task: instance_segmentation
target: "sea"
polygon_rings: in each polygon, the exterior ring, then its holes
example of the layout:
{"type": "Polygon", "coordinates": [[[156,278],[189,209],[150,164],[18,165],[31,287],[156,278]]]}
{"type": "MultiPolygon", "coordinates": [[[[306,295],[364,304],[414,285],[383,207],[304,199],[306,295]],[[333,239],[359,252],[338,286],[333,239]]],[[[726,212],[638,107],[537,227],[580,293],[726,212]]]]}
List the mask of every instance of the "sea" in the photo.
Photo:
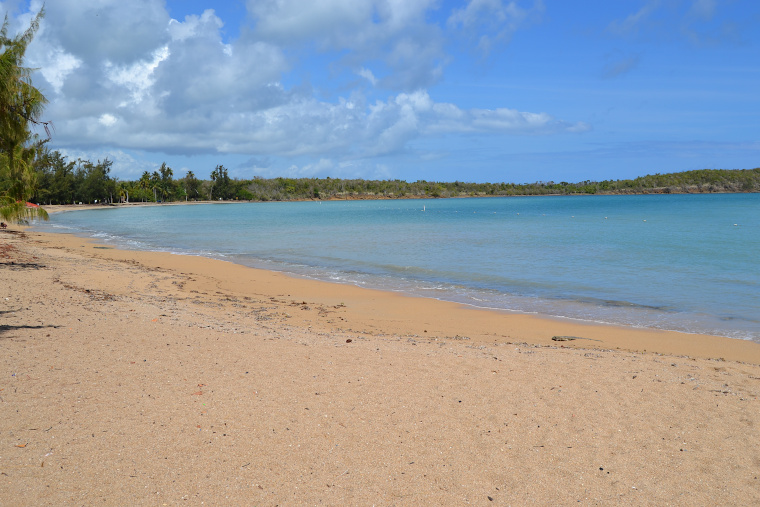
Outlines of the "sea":
{"type": "Polygon", "coordinates": [[[50,221],[34,226],[40,231],[72,233],[121,248],[203,256],[304,277],[462,303],[476,307],[629,326],[724,336],[760,342],[760,194],[692,194],[684,195],[553,196],[241,203],[177,206],[117,207],[52,214],[50,221]]]}

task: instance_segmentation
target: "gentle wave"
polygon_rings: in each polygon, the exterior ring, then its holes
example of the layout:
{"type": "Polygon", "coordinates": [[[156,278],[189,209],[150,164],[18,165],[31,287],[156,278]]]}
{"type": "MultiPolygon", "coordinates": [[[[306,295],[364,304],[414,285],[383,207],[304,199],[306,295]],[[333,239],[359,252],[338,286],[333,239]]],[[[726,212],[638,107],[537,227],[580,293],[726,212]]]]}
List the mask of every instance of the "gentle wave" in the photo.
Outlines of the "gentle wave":
{"type": "Polygon", "coordinates": [[[441,299],[484,308],[542,314],[598,322],[728,336],[760,341],[760,301],[760,271],[754,258],[760,249],[760,194],[741,194],[710,196],[626,196],[460,199],[392,203],[380,201],[305,203],[263,203],[228,206],[187,206],[124,208],[52,215],[50,223],[39,226],[55,232],[76,232],[128,249],[155,250],[225,259],[236,263],[318,279],[441,299]]]}

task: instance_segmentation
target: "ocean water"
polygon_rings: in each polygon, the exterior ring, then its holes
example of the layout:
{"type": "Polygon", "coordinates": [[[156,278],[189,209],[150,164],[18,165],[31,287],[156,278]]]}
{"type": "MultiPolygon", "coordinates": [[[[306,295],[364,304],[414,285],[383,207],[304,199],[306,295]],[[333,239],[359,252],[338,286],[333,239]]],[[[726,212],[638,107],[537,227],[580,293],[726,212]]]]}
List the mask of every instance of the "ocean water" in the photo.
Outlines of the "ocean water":
{"type": "Polygon", "coordinates": [[[461,199],[254,203],[112,208],[55,214],[38,229],[93,237],[122,248],[163,251],[225,259],[233,262],[313,278],[442,299],[482,307],[601,322],[718,335],[760,341],[760,194],[718,194],[704,195],[572,196],[467,198],[461,199]]]}

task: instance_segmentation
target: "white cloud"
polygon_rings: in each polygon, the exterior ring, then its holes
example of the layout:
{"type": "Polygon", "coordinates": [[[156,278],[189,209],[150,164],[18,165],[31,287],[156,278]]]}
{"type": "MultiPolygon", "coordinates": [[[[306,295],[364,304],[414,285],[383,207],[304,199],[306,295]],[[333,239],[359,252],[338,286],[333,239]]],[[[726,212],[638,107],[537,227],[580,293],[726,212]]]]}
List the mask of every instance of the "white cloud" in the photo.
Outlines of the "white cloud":
{"type": "Polygon", "coordinates": [[[303,165],[304,166],[291,165],[288,172],[290,177],[312,177],[329,172],[335,168],[335,164],[331,159],[321,158],[317,162],[303,165]]]}
{"type": "Polygon", "coordinates": [[[113,125],[118,121],[116,117],[108,113],[102,114],[99,120],[99,123],[107,127],[113,126],[113,125]]]}
{"type": "Polygon", "coordinates": [[[697,46],[716,45],[726,43],[735,44],[742,40],[740,24],[720,17],[719,9],[727,12],[730,2],[721,3],[716,0],[683,0],[668,2],[661,0],[647,0],[641,8],[623,19],[615,20],[608,25],[606,31],[612,35],[629,38],[644,37],[660,40],[671,40],[679,37],[697,46]]]}
{"type": "Polygon", "coordinates": [[[450,28],[461,28],[472,36],[477,38],[478,49],[485,54],[489,53],[497,44],[509,42],[516,31],[532,16],[540,15],[544,9],[542,0],[536,0],[530,8],[521,7],[517,1],[510,1],[506,3],[502,0],[470,0],[465,7],[453,11],[447,22],[450,28]]]}
{"type": "Polygon", "coordinates": [[[346,161],[337,161],[333,159],[323,158],[313,163],[297,163],[279,167],[267,165],[266,167],[256,166],[253,170],[257,176],[266,177],[281,177],[302,178],[321,177],[328,174],[332,177],[343,178],[388,179],[394,178],[392,169],[387,164],[377,163],[369,159],[354,159],[346,161]]]}
{"type": "MultiPolygon", "coordinates": [[[[70,161],[75,161],[79,160],[95,162],[103,161],[107,159],[112,162],[111,175],[123,180],[131,180],[138,179],[141,174],[145,171],[151,172],[157,169],[160,164],[152,161],[139,158],[123,150],[106,148],[93,150],[72,148],[60,148],[58,151],[70,161]]],[[[175,169],[175,177],[182,172],[175,169]]]]}
{"type": "Polygon", "coordinates": [[[380,130],[380,134],[390,138],[395,134],[407,132],[416,136],[431,134],[460,133],[470,133],[475,132],[497,134],[540,134],[561,131],[581,131],[585,129],[581,123],[572,124],[557,120],[549,114],[524,112],[506,108],[488,109],[462,109],[451,103],[435,103],[425,91],[420,91],[410,94],[401,94],[383,103],[377,103],[371,106],[368,121],[368,125],[374,125],[380,130]]]}
{"type": "MultiPolygon", "coordinates": [[[[108,60],[117,64],[126,64],[144,58],[166,42],[167,36],[166,27],[169,21],[169,16],[162,2],[155,0],[131,0],[127,2],[112,0],[83,1],[79,0],[50,0],[45,3],[45,36],[57,41],[65,51],[86,61],[101,60],[108,60]]],[[[31,11],[36,12],[40,7],[32,4],[31,11]]]]}
{"type": "Polygon", "coordinates": [[[30,66],[33,68],[39,68],[42,75],[48,83],[52,86],[55,93],[60,93],[63,84],[69,75],[82,65],[82,60],[73,55],[66,53],[61,47],[49,47],[45,54],[29,55],[30,66]]]}
{"type": "Polygon", "coordinates": [[[374,62],[388,68],[387,76],[377,81],[376,85],[393,90],[412,90],[433,85],[440,80],[446,59],[441,30],[437,25],[427,22],[426,14],[438,3],[434,0],[326,0],[319,2],[303,2],[299,0],[249,0],[248,7],[255,24],[253,34],[254,38],[286,47],[307,45],[322,51],[347,51],[337,63],[349,69],[361,68],[367,62],[374,62]]]}
{"type": "Polygon", "coordinates": [[[192,15],[186,16],[184,22],[173,19],[169,20],[168,31],[173,41],[183,41],[189,38],[207,35],[213,39],[216,32],[223,27],[223,23],[215,14],[214,9],[207,9],[200,16],[192,15]]]}
{"type": "Polygon", "coordinates": [[[356,73],[360,76],[368,80],[374,87],[377,83],[377,79],[374,75],[371,70],[370,70],[363,67],[356,73]]]}
{"type": "MultiPolygon", "coordinates": [[[[545,113],[522,112],[510,109],[483,109],[463,110],[452,104],[435,103],[426,92],[421,91],[410,94],[400,94],[385,101],[366,105],[360,95],[334,104],[304,97],[258,111],[244,112],[234,116],[220,115],[208,118],[210,124],[203,129],[172,129],[164,122],[156,131],[137,129],[118,123],[121,135],[118,145],[128,148],[159,149],[172,152],[192,151],[205,152],[238,153],[294,157],[323,157],[338,153],[351,159],[394,153],[404,149],[410,141],[427,136],[454,133],[525,134],[543,134],[561,131],[584,131],[587,127],[580,123],[572,124],[559,121],[545,113]]],[[[89,135],[101,136],[104,143],[114,138],[110,132],[97,129],[89,135]]],[[[108,122],[111,127],[117,122],[108,122]]]]}
{"type": "MultiPolygon", "coordinates": [[[[167,59],[170,55],[168,47],[164,46],[155,50],[150,59],[142,60],[134,62],[128,65],[115,65],[108,61],[105,62],[106,69],[105,76],[114,83],[122,86],[130,91],[132,99],[135,103],[141,102],[145,94],[147,93],[154,82],[153,73],[160,63],[167,59]]],[[[127,104],[119,104],[123,107],[127,104]]]]}
{"type": "Polygon", "coordinates": [[[437,4],[437,0],[324,0],[317,2],[304,2],[300,0],[248,0],[248,9],[255,22],[256,36],[264,39],[277,41],[282,45],[315,41],[324,49],[338,49],[363,47],[369,42],[376,43],[402,31],[407,31],[425,23],[425,14],[437,4]]]}
{"type": "MultiPolygon", "coordinates": [[[[43,27],[30,48],[30,60],[44,68],[41,74],[57,95],[45,112],[56,124],[55,146],[71,150],[84,145],[120,150],[139,150],[175,154],[225,153],[269,157],[306,157],[313,161],[297,165],[306,174],[323,171],[381,170],[370,158],[404,152],[415,139],[452,133],[535,134],[584,130],[584,124],[565,123],[545,113],[522,112],[506,108],[466,109],[451,103],[437,103],[426,89],[442,78],[447,60],[443,47],[443,29],[426,18],[438,2],[431,0],[333,0],[306,3],[294,0],[253,1],[248,3],[253,25],[234,40],[222,41],[223,22],[212,9],[180,20],[170,19],[162,0],[96,0],[48,0],[43,27]],[[333,63],[364,79],[351,87],[321,95],[308,85],[284,85],[293,78],[289,73],[314,52],[296,45],[316,42],[333,63]],[[374,85],[370,97],[359,91],[367,88],[364,80],[374,85]],[[395,90],[378,101],[377,89],[395,90]]],[[[488,34],[494,41],[506,39],[542,4],[535,1],[531,10],[497,0],[474,0],[452,17],[454,24],[469,31],[495,12],[499,21],[488,34]]]]}
{"type": "Polygon", "coordinates": [[[255,21],[256,36],[284,44],[307,41],[318,40],[323,45],[343,45],[340,41],[356,37],[372,18],[374,9],[373,2],[365,0],[326,0],[319,2],[304,2],[297,0],[248,0],[248,9],[255,21]]]}

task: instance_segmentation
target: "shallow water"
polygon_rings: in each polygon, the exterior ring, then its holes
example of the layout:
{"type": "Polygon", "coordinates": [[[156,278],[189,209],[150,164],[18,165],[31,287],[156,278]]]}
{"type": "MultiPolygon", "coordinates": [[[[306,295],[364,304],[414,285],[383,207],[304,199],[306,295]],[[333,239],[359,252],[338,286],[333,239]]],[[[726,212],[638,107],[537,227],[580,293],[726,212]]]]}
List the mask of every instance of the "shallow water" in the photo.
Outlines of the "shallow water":
{"type": "Polygon", "coordinates": [[[438,298],[480,306],[628,325],[721,335],[760,341],[760,194],[509,197],[425,200],[298,202],[111,208],[55,214],[38,229],[91,236],[124,248],[167,251],[220,258],[255,267],[278,270],[309,277],[438,298]]]}

